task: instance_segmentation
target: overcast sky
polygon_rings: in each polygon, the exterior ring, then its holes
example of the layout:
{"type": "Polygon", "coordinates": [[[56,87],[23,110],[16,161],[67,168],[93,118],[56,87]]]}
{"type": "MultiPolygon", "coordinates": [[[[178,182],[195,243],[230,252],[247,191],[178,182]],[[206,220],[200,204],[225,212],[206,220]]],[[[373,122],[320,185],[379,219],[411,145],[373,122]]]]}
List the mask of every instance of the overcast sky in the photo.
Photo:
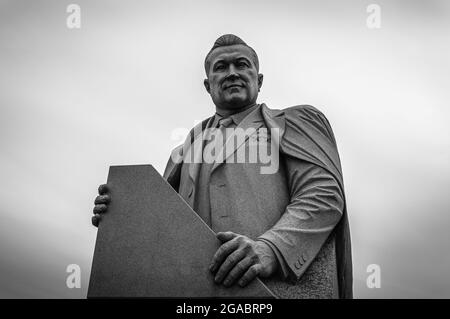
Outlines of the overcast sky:
{"type": "Polygon", "coordinates": [[[226,33],[234,33],[242,38],[257,51],[265,81],[258,100],[275,109],[300,104],[312,104],[325,113],[334,128],[342,161],[353,245],[355,297],[381,298],[450,297],[450,216],[449,212],[450,160],[450,89],[450,6],[448,1],[211,1],[46,1],[0,0],[0,297],[85,298],[96,234],[90,219],[98,185],[105,182],[109,165],[151,163],[162,173],[171,149],[181,141],[170,138],[175,129],[190,129],[195,123],[213,114],[214,106],[203,86],[203,59],[217,37],[226,33]],[[70,264],[79,264],[82,272],[82,289],[67,289],[65,268],[70,264]],[[66,8],[71,2],[81,6],[81,29],[68,29],[66,8]],[[371,263],[381,266],[381,289],[370,289],[366,286],[367,268],[371,263]],[[367,28],[367,5],[377,3],[381,9],[381,29],[367,28]]]}

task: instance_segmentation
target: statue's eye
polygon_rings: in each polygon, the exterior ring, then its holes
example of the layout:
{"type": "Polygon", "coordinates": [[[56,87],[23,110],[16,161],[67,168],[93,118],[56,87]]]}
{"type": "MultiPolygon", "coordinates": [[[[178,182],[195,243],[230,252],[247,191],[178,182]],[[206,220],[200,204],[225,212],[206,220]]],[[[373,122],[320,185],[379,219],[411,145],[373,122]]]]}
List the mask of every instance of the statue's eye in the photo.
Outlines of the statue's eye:
{"type": "Polygon", "coordinates": [[[225,66],[223,64],[220,64],[216,65],[215,69],[216,71],[220,71],[225,69],[225,66]]]}
{"type": "Polygon", "coordinates": [[[238,62],[237,65],[238,68],[244,68],[248,67],[247,63],[240,61],[242,62],[238,62]]]}

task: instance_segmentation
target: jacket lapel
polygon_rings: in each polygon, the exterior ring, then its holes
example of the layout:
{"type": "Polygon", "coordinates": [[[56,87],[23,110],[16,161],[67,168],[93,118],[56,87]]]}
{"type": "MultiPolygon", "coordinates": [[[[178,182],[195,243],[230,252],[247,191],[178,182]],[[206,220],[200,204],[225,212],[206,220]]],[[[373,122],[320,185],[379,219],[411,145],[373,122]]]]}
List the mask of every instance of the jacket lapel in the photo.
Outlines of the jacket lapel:
{"type": "Polygon", "coordinates": [[[189,177],[194,185],[197,179],[200,170],[200,166],[203,160],[203,156],[204,136],[206,131],[204,127],[209,127],[214,118],[214,116],[207,120],[195,126],[193,134],[193,139],[188,137],[187,142],[184,144],[189,143],[186,146],[188,150],[184,161],[188,166],[189,177]]]}
{"type": "Polygon", "coordinates": [[[268,129],[279,129],[279,133],[280,137],[282,137],[285,131],[285,123],[284,114],[285,114],[283,110],[278,110],[270,109],[263,103],[261,106],[261,113],[268,129]]]}
{"type": "Polygon", "coordinates": [[[260,114],[259,107],[253,111],[239,123],[239,124],[227,138],[226,142],[222,148],[218,148],[218,152],[216,157],[212,168],[211,175],[215,169],[225,162],[231,156],[241,147],[242,147],[249,138],[251,136],[257,133],[258,128],[264,125],[264,120],[260,114]],[[242,138],[235,139],[236,133],[240,131],[247,131],[251,132],[249,135],[245,134],[245,139],[240,139],[242,138]],[[235,130],[239,128],[241,130],[235,130]],[[222,153],[225,152],[225,155],[222,153]],[[223,160],[219,159],[223,158],[223,160]]]}

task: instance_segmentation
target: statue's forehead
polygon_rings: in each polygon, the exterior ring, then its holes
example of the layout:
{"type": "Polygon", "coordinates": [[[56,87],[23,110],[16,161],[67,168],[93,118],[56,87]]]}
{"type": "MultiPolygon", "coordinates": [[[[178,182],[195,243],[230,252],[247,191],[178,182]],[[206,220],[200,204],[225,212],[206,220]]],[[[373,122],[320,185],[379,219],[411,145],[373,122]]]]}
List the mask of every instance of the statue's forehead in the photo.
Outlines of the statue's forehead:
{"type": "Polygon", "coordinates": [[[209,59],[212,64],[217,61],[222,60],[235,59],[240,57],[244,57],[251,61],[253,60],[253,54],[252,50],[248,47],[243,45],[234,45],[230,46],[225,46],[216,48],[215,50],[211,52],[209,59]]]}

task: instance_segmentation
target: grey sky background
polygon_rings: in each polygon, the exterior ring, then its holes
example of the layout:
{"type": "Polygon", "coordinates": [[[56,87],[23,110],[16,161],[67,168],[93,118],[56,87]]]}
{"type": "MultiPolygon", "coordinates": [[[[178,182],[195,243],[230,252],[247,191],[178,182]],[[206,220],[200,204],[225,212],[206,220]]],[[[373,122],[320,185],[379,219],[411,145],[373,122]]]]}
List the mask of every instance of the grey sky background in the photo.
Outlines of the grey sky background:
{"type": "Polygon", "coordinates": [[[105,182],[109,165],[152,163],[162,174],[171,149],[182,141],[173,132],[189,129],[197,122],[213,114],[213,104],[203,87],[203,59],[217,37],[226,33],[236,33],[257,51],[265,80],[258,100],[275,109],[299,104],[311,104],[323,111],[331,123],[338,142],[343,167],[353,245],[355,298],[450,298],[450,231],[449,197],[450,171],[449,85],[450,81],[450,2],[445,1],[134,1],[2,1],[0,7],[0,297],[85,298],[97,230],[89,223],[98,184],[105,182]],[[82,272],[82,289],[67,289],[65,268],[70,264],[79,264],[82,272]],[[367,7],[371,2],[381,6],[381,29],[370,29],[366,27],[367,7]],[[68,29],[66,8],[71,2],[81,5],[81,29],[68,29]],[[370,263],[381,266],[381,289],[370,289],[366,287],[367,267],[370,263]]]}

